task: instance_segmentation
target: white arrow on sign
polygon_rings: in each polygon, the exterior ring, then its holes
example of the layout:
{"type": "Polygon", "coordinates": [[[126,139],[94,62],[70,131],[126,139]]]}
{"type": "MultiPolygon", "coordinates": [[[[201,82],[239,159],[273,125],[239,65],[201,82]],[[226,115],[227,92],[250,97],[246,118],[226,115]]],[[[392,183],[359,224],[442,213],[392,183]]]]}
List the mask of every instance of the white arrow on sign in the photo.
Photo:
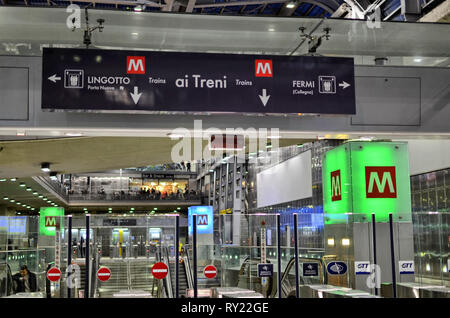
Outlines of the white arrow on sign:
{"type": "Polygon", "coordinates": [[[352,86],[350,84],[344,81],[341,83],[339,83],[339,86],[343,88],[344,89],[345,89],[350,86],[352,86]]]}
{"type": "Polygon", "coordinates": [[[135,104],[137,104],[142,94],[142,92],[140,93],[138,93],[138,87],[136,86],[134,86],[134,93],[129,92],[131,93],[130,94],[135,104]]]}
{"type": "Polygon", "coordinates": [[[264,106],[265,107],[270,97],[271,96],[266,94],[266,89],[263,89],[262,91],[262,95],[259,95],[260,98],[264,106]]]}
{"type": "Polygon", "coordinates": [[[48,79],[53,82],[56,83],[56,81],[61,80],[61,77],[57,77],[55,73],[54,75],[50,76],[48,79]]]}

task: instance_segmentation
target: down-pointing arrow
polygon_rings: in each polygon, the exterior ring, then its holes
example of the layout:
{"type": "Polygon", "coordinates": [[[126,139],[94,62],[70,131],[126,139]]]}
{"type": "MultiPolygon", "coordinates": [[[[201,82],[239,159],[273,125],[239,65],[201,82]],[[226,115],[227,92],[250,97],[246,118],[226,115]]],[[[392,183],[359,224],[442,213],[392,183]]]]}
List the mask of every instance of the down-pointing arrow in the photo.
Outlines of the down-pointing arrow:
{"type": "Polygon", "coordinates": [[[61,77],[57,77],[55,73],[54,75],[53,75],[47,78],[49,79],[49,80],[55,83],[56,83],[57,80],[61,80],[61,77]]]}
{"type": "Polygon", "coordinates": [[[262,95],[259,95],[260,100],[261,98],[261,102],[262,102],[264,107],[265,107],[270,97],[271,96],[266,94],[266,89],[263,89],[262,91],[262,95]]]}
{"type": "Polygon", "coordinates": [[[137,104],[142,94],[142,92],[140,93],[138,93],[138,87],[136,86],[134,86],[134,93],[129,92],[131,93],[130,94],[135,104],[137,104]]]}

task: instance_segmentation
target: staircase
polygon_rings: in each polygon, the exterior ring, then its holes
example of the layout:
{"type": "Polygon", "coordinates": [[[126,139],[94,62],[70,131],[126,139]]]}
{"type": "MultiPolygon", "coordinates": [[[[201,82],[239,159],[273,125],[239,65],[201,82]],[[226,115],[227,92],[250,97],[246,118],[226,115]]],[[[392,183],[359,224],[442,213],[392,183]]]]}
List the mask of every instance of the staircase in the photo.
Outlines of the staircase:
{"type": "MultiPolygon", "coordinates": [[[[153,274],[152,276],[151,269],[155,261],[147,259],[141,260],[139,259],[129,260],[130,284],[130,290],[142,290],[148,292],[152,292],[154,281],[153,274]]],[[[156,290],[153,295],[155,298],[156,294],[156,290]]]]}
{"type": "MultiPolygon", "coordinates": [[[[154,259],[106,259],[100,261],[100,266],[107,266],[111,271],[111,278],[106,282],[97,281],[98,298],[112,298],[115,293],[122,291],[133,291],[137,290],[149,292],[152,292],[153,288],[153,277],[151,271],[151,269],[155,261],[154,259]]],[[[154,298],[156,295],[156,290],[153,294],[154,298]]]]}
{"type": "Polygon", "coordinates": [[[108,267],[111,271],[111,275],[110,279],[106,282],[102,282],[98,281],[98,292],[99,298],[112,298],[114,293],[118,292],[122,290],[128,290],[129,288],[128,261],[119,259],[118,260],[108,261],[106,262],[102,261],[99,266],[104,266],[108,267]]]}

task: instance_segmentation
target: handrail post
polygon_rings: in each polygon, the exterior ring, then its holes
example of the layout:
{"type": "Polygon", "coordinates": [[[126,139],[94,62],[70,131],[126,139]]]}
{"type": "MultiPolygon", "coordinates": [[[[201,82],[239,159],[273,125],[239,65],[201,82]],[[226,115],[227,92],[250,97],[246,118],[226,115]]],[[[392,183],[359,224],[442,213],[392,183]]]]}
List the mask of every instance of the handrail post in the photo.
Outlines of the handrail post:
{"type": "Polygon", "coordinates": [[[278,298],[282,298],[281,281],[281,231],[280,218],[280,214],[276,214],[277,234],[277,267],[278,271],[277,275],[278,287],[278,298]]]}
{"type": "Polygon", "coordinates": [[[298,215],[299,214],[295,213],[293,214],[294,218],[294,244],[295,252],[294,250],[295,264],[295,274],[296,292],[296,298],[299,298],[299,268],[298,249],[298,215]]]}
{"type": "Polygon", "coordinates": [[[175,255],[175,298],[179,298],[179,249],[179,215],[176,215],[175,220],[175,245],[174,249],[175,255]]]}
{"type": "Polygon", "coordinates": [[[393,294],[393,298],[397,298],[397,294],[396,281],[396,274],[395,257],[394,242],[393,223],[392,213],[389,213],[389,218],[390,238],[391,257],[392,273],[392,278],[393,294]]]}
{"type": "Polygon", "coordinates": [[[376,296],[378,295],[378,291],[377,284],[378,280],[377,273],[376,265],[377,267],[377,256],[376,237],[376,222],[375,213],[372,213],[372,233],[373,247],[374,273],[375,285],[374,292],[376,296]]]}
{"type": "MultiPolygon", "coordinates": [[[[68,231],[67,240],[68,248],[67,267],[68,269],[72,270],[71,266],[72,262],[72,215],[68,215],[68,231]]],[[[71,288],[69,287],[67,287],[67,298],[71,298],[71,288]]],[[[70,277],[71,279],[71,272],[67,271],[67,279],[68,281],[70,277]]]]}
{"type": "Polygon", "coordinates": [[[197,285],[197,215],[193,214],[192,216],[193,222],[192,227],[193,225],[193,280],[194,294],[194,298],[197,298],[198,294],[197,285]]]}
{"type": "Polygon", "coordinates": [[[85,283],[84,298],[89,298],[89,281],[90,277],[89,272],[89,258],[90,260],[89,253],[90,233],[90,215],[86,214],[85,220],[86,224],[85,223],[86,234],[86,238],[85,242],[86,246],[85,251],[85,283]]]}

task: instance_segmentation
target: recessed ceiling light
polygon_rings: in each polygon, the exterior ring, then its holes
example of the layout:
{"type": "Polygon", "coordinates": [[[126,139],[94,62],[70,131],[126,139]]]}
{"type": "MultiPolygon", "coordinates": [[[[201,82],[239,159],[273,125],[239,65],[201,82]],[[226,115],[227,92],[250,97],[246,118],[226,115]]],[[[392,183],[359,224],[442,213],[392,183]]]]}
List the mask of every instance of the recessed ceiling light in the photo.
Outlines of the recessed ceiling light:
{"type": "Polygon", "coordinates": [[[50,172],[50,164],[46,162],[42,163],[41,164],[41,171],[46,172],[50,172]]]}
{"type": "Polygon", "coordinates": [[[38,192],[34,191],[33,194],[34,195],[38,195],[38,192]]]}
{"type": "Polygon", "coordinates": [[[43,198],[43,195],[39,195],[38,198],[43,198]]]}
{"type": "Polygon", "coordinates": [[[13,199],[11,199],[10,202],[13,203],[16,201],[13,199]]]}
{"type": "Polygon", "coordinates": [[[3,199],[6,200],[10,199],[9,198],[5,196],[3,199]]]}
{"type": "Polygon", "coordinates": [[[268,30],[269,32],[273,32],[276,30],[273,28],[269,28],[268,30]]]}
{"type": "Polygon", "coordinates": [[[26,184],[22,183],[20,183],[19,186],[22,187],[26,187],[26,184]]]}
{"type": "Polygon", "coordinates": [[[31,191],[33,190],[29,187],[25,189],[27,190],[25,191],[31,191]]]}
{"type": "Polygon", "coordinates": [[[43,198],[44,201],[48,201],[48,199],[47,198],[43,198]]]}
{"type": "Polygon", "coordinates": [[[83,136],[83,133],[69,132],[64,134],[66,135],[64,136],[72,137],[76,137],[83,136]]]}
{"type": "Polygon", "coordinates": [[[1,177],[0,182],[3,182],[7,180],[8,179],[2,178],[1,177]]]}
{"type": "Polygon", "coordinates": [[[12,182],[14,182],[18,179],[16,178],[11,178],[10,181],[12,182]]]}
{"type": "Polygon", "coordinates": [[[294,8],[295,7],[295,3],[293,2],[291,2],[287,4],[286,7],[287,8],[294,8]]]}
{"type": "Polygon", "coordinates": [[[21,203],[20,202],[16,202],[17,205],[21,205],[21,203]]]}
{"type": "Polygon", "coordinates": [[[136,36],[140,35],[136,32],[132,32],[131,35],[136,36]]]}
{"type": "Polygon", "coordinates": [[[419,63],[423,61],[423,59],[421,58],[416,58],[415,57],[414,62],[419,63]]]}

